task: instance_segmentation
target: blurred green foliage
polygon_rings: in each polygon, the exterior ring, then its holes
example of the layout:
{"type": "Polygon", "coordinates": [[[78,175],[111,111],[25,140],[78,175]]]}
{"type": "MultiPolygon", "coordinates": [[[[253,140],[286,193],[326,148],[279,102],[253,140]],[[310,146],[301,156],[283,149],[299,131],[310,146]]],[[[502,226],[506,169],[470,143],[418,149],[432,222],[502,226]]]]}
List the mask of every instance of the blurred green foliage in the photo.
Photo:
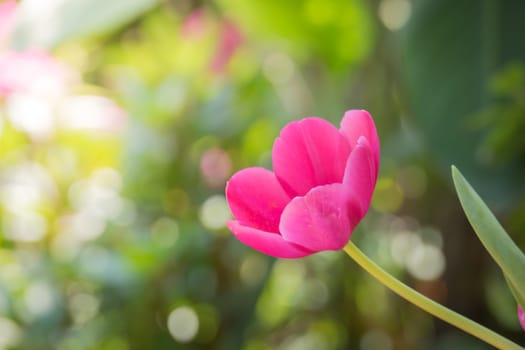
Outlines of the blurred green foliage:
{"type": "Polygon", "coordinates": [[[370,213],[352,237],[374,260],[418,290],[523,344],[510,294],[466,222],[444,170],[455,162],[504,219],[511,219],[513,237],[523,249],[525,241],[524,187],[520,170],[525,152],[520,134],[523,129],[523,41],[518,38],[523,3],[519,1],[441,1],[373,0],[332,1],[304,0],[294,2],[221,0],[213,1],[50,1],[46,11],[37,0],[22,1],[10,45],[0,46],[0,53],[13,49],[46,49],[75,76],[60,95],[13,93],[0,98],[0,349],[120,350],[137,349],[485,349],[482,344],[437,321],[395,297],[361,271],[340,252],[325,252],[305,259],[276,261],[242,246],[224,227],[230,216],[224,196],[224,185],[233,172],[249,165],[271,166],[271,146],[281,127],[291,120],[317,114],[337,124],[347,108],[366,108],[374,115],[382,142],[382,170],[370,213]]]}
{"type": "MultiPolygon", "coordinates": [[[[501,153],[508,155],[510,150],[505,147],[493,158],[479,146],[487,133],[486,128],[475,128],[464,115],[475,114],[492,102],[494,95],[490,88],[492,78],[510,62],[519,62],[525,60],[525,47],[520,44],[520,31],[516,29],[516,15],[525,11],[525,4],[518,1],[480,1],[473,4],[468,1],[418,1],[414,7],[414,18],[408,24],[401,42],[402,64],[405,72],[408,91],[413,97],[409,103],[416,112],[430,152],[436,156],[443,170],[447,172],[451,163],[461,164],[466,176],[473,179],[473,186],[477,188],[498,208],[515,205],[523,196],[523,159],[517,155],[509,156],[505,162],[491,161],[491,158],[502,159],[501,153]],[[500,177],[500,181],[493,180],[500,177]]],[[[523,125],[516,125],[516,118],[511,117],[515,112],[507,109],[497,118],[506,125],[490,132],[490,139],[503,138],[499,142],[512,143],[513,135],[501,135],[504,128],[519,126],[514,130],[523,130],[523,125]]],[[[500,87],[506,78],[500,78],[500,87]]]]}
{"type": "Polygon", "coordinates": [[[475,122],[481,127],[488,127],[489,131],[486,136],[485,143],[480,147],[488,160],[492,162],[504,161],[503,162],[515,159],[522,165],[525,152],[525,143],[521,136],[521,131],[525,130],[525,66],[519,62],[514,63],[510,63],[501,69],[490,81],[490,92],[495,96],[495,101],[476,116],[475,122]]]}

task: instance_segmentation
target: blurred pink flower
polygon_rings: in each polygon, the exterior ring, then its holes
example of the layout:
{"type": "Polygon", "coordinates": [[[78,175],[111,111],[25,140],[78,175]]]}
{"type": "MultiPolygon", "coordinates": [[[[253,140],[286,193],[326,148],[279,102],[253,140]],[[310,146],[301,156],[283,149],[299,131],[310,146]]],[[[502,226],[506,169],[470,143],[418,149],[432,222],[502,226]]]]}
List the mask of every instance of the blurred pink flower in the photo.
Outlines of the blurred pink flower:
{"type": "Polygon", "coordinates": [[[520,305],[518,305],[518,316],[522,329],[525,330],[525,313],[520,305]]]}
{"type": "Polygon", "coordinates": [[[54,96],[63,94],[71,77],[71,71],[63,64],[58,61],[46,52],[38,50],[31,50],[22,52],[12,51],[0,52],[0,95],[8,95],[14,93],[28,93],[49,96],[54,96]]]}
{"type": "Polygon", "coordinates": [[[195,10],[187,16],[182,24],[181,32],[182,36],[186,37],[190,37],[199,36],[204,34],[206,29],[206,20],[204,14],[201,10],[195,10]]]}
{"type": "Polygon", "coordinates": [[[222,23],[221,30],[219,34],[219,40],[217,48],[211,62],[210,69],[215,73],[219,73],[223,72],[227,64],[235,52],[242,43],[243,42],[243,38],[242,34],[237,26],[234,22],[230,21],[226,21],[222,23]]]}
{"type": "Polygon", "coordinates": [[[226,187],[226,197],[235,220],[228,223],[228,227],[241,242],[265,254],[280,258],[298,258],[325,250],[339,250],[346,244],[353,230],[368,210],[378,174],[380,146],[374,122],[369,113],[363,110],[350,110],[345,113],[339,130],[323,119],[312,117],[290,123],[284,127],[273,146],[272,157],[274,172],[258,167],[243,169],[232,176],[226,187]]]}
{"type": "Polygon", "coordinates": [[[205,151],[202,155],[200,161],[200,168],[203,176],[206,183],[212,187],[218,187],[223,185],[231,173],[232,164],[231,163],[231,159],[227,152],[220,148],[214,147],[205,151]]]}
{"type": "Polygon", "coordinates": [[[17,8],[17,2],[13,0],[8,0],[0,3],[0,47],[6,46],[9,37],[13,29],[15,17],[15,13],[17,8]]]}
{"type": "Polygon", "coordinates": [[[217,39],[217,43],[210,60],[209,67],[212,73],[218,74],[223,72],[231,58],[243,41],[243,36],[237,25],[232,20],[219,19],[219,21],[215,18],[206,15],[205,11],[199,10],[195,10],[187,16],[182,24],[181,31],[182,36],[188,39],[197,39],[209,34],[215,35],[217,39]],[[218,30],[216,34],[211,31],[218,27],[218,30]]]}

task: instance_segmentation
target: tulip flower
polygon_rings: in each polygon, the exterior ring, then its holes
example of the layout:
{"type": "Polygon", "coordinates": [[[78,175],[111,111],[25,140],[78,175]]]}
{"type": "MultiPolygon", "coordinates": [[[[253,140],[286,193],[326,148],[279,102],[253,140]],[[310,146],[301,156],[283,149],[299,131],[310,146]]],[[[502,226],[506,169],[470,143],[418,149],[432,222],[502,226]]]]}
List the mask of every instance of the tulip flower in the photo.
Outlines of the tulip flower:
{"type": "Polygon", "coordinates": [[[522,328],[525,330],[525,313],[520,305],[518,305],[518,317],[522,328]]]}
{"type": "Polygon", "coordinates": [[[340,250],[347,243],[353,230],[367,212],[378,175],[379,159],[379,141],[373,120],[369,113],[363,110],[350,110],[345,113],[339,130],[327,121],[314,117],[292,122],[285,126],[273,146],[272,154],[273,172],[259,167],[246,168],[233,175],[226,185],[226,197],[234,218],[227,226],[241,242],[265,254],[280,258],[298,258],[326,250],[340,250]]]}
{"type": "MultiPolygon", "coordinates": [[[[324,120],[313,117],[290,123],[284,127],[273,146],[272,154],[273,172],[259,167],[243,169],[232,176],[226,186],[226,197],[234,218],[228,225],[233,234],[243,243],[265,254],[280,258],[298,258],[326,250],[338,250],[343,248],[347,255],[372,276],[392,291],[422,309],[497,348],[519,350],[524,348],[493,331],[439,304],[404,284],[377,265],[349,240],[351,234],[368,210],[377,178],[379,165],[379,142],[374,123],[368,112],[352,110],[345,113],[339,130],[324,120]]],[[[457,169],[453,168],[454,179],[463,204],[472,202],[473,193],[457,169]]],[[[525,330],[525,315],[522,308],[518,307],[519,319],[525,330]]]]}

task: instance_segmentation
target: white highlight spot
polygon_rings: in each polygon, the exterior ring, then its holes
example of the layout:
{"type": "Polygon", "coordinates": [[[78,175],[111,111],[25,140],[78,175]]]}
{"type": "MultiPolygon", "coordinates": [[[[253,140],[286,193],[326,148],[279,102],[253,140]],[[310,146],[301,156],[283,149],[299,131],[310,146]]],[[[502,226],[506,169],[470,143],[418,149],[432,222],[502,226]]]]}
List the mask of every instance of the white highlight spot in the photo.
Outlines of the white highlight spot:
{"type": "Polygon", "coordinates": [[[7,100],[7,115],[13,126],[17,129],[39,138],[48,139],[54,132],[55,126],[55,122],[52,109],[52,105],[48,99],[31,95],[13,94],[7,100]]]}
{"type": "Polygon", "coordinates": [[[168,329],[173,338],[181,343],[185,343],[190,341],[194,338],[198,331],[199,327],[199,320],[197,315],[195,311],[191,308],[187,306],[182,306],[173,310],[168,317],[167,323],[168,329]]]}
{"type": "Polygon", "coordinates": [[[52,288],[48,283],[44,282],[33,282],[28,288],[25,293],[24,299],[24,303],[31,318],[40,316],[45,315],[50,312],[53,308],[55,304],[55,294],[52,288]]]}
{"type": "Polygon", "coordinates": [[[20,342],[22,334],[20,328],[16,323],[11,320],[7,318],[0,317],[0,349],[9,349],[16,346],[20,342]]]}
{"type": "Polygon", "coordinates": [[[406,263],[407,270],[416,278],[421,280],[428,281],[434,280],[441,276],[445,268],[445,259],[443,254],[439,248],[430,245],[422,244],[412,251],[407,260],[406,263]]]}
{"type": "Polygon", "coordinates": [[[25,212],[6,217],[4,223],[5,236],[9,239],[16,241],[27,242],[35,242],[40,240],[45,236],[47,229],[47,223],[43,216],[37,213],[31,212],[25,212]]]}
{"type": "Polygon", "coordinates": [[[379,6],[379,16],[381,20],[387,29],[394,31],[401,29],[407,22],[410,16],[412,11],[412,7],[411,3],[407,0],[382,0],[379,6]]]}
{"type": "Polygon", "coordinates": [[[231,219],[230,211],[228,205],[224,196],[220,195],[215,195],[208,198],[202,205],[199,212],[199,216],[202,223],[207,229],[215,230],[220,229],[226,226],[226,222],[231,219]]]}

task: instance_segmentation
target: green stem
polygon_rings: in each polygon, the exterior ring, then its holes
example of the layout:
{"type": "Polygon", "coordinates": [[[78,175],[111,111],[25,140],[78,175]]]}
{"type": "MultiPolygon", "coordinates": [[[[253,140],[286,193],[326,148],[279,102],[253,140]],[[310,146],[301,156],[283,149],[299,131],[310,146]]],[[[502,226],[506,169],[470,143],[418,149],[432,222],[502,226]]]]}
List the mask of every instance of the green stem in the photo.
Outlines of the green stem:
{"type": "Polygon", "coordinates": [[[507,339],[487,328],[439,304],[428,298],[404,284],[378,266],[362,252],[350,241],[343,250],[360,266],[371,275],[388,288],[400,296],[429,313],[474,336],[499,349],[512,350],[525,350],[521,346],[507,339]]]}

